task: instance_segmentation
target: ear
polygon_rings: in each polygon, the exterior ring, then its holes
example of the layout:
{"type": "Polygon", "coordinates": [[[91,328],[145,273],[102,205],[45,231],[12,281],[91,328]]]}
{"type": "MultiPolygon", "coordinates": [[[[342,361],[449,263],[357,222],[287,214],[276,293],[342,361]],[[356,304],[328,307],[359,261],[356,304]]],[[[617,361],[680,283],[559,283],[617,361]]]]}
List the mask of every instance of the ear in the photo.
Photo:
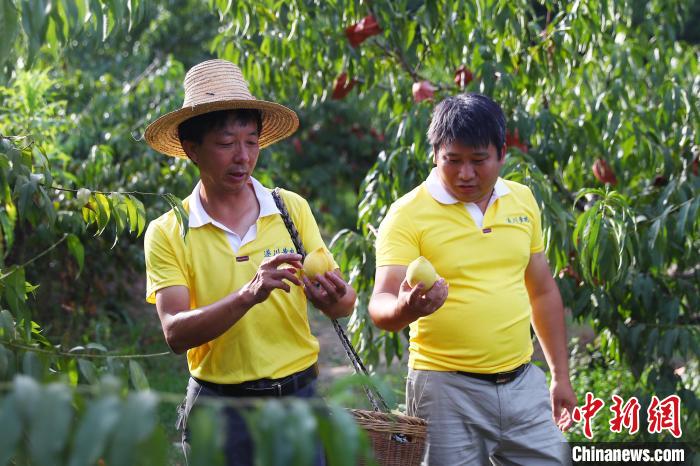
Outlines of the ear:
{"type": "Polygon", "coordinates": [[[196,164],[198,163],[198,157],[197,153],[198,145],[194,142],[189,140],[185,140],[180,142],[187,156],[196,164]]]}
{"type": "Polygon", "coordinates": [[[506,155],[507,145],[504,143],[500,151],[501,156],[499,161],[501,166],[505,163],[506,155]]]}

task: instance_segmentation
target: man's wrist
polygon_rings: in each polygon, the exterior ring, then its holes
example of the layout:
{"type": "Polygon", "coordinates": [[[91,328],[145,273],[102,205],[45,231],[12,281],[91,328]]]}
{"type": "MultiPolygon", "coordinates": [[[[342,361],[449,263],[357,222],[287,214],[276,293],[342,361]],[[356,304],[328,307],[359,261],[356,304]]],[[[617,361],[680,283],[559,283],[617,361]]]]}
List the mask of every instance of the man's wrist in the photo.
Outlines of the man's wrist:
{"type": "Polygon", "coordinates": [[[256,304],[258,304],[255,295],[249,287],[245,286],[239,290],[237,298],[234,302],[239,305],[235,307],[239,307],[245,312],[256,304]]]}
{"type": "Polygon", "coordinates": [[[401,322],[402,328],[410,324],[415,321],[422,316],[420,313],[410,307],[406,301],[402,303],[397,305],[395,312],[396,319],[401,322]]]}
{"type": "Polygon", "coordinates": [[[551,374],[551,378],[553,382],[561,383],[563,382],[570,383],[570,377],[568,369],[564,369],[566,370],[552,370],[551,374]]]}

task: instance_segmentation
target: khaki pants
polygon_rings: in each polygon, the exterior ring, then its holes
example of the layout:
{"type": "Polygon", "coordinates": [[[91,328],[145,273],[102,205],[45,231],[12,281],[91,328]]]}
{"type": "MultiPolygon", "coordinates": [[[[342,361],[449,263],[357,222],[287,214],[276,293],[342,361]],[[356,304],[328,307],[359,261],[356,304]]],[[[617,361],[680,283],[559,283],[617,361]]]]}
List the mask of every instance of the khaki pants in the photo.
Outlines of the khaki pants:
{"type": "Polygon", "coordinates": [[[474,378],[454,372],[447,372],[409,369],[406,390],[407,414],[428,420],[428,444],[422,465],[431,466],[487,465],[533,465],[542,466],[571,464],[569,448],[564,437],[553,421],[549,393],[543,371],[531,364],[514,380],[504,385],[474,378]]]}

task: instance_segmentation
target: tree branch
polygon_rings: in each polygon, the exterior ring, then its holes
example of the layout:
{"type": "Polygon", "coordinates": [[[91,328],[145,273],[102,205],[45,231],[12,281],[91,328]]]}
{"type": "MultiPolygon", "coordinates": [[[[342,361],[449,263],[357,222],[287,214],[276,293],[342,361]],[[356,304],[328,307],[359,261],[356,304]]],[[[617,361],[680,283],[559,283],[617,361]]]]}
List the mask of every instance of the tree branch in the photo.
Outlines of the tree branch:
{"type": "Polygon", "coordinates": [[[59,245],[66,240],[69,234],[68,233],[64,233],[63,237],[45,250],[40,253],[19,266],[19,267],[24,268],[34,262],[48,253],[59,245]]]}

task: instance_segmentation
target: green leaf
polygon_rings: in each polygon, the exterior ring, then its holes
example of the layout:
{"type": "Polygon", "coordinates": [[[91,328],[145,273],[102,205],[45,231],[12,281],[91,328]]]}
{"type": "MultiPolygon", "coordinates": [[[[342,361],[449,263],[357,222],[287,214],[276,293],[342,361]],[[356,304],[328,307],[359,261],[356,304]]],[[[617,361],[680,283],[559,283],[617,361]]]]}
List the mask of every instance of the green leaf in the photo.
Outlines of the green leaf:
{"type": "Polygon", "coordinates": [[[46,41],[56,46],[58,46],[57,42],[64,44],[66,40],[66,26],[64,19],[62,6],[60,2],[56,2],[51,4],[50,15],[51,20],[49,23],[49,35],[53,34],[53,38],[46,41]]]}
{"type": "Polygon", "coordinates": [[[178,224],[180,228],[181,235],[184,239],[186,237],[188,230],[188,214],[184,209],[182,205],[182,201],[172,194],[168,193],[163,195],[163,197],[168,203],[174,211],[178,224]]]}
{"type": "Polygon", "coordinates": [[[7,380],[11,378],[12,373],[11,369],[11,365],[14,364],[14,357],[13,353],[0,344],[0,380],[7,380]]]}
{"type": "Polygon", "coordinates": [[[109,371],[109,373],[121,379],[127,380],[129,377],[128,371],[126,366],[120,358],[113,358],[109,357],[107,360],[107,364],[109,371]]]}
{"type": "Polygon", "coordinates": [[[282,438],[281,432],[284,428],[287,417],[282,402],[276,399],[272,399],[265,402],[258,411],[251,413],[246,412],[246,417],[256,448],[259,453],[259,460],[262,464],[269,465],[280,465],[289,463],[292,455],[293,446],[282,438]]]}
{"type": "Polygon", "coordinates": [[[111,193],[108,199],[110,204],[110,208],[115,225],[115,239],[112,248],[116,245],[120,234],[126,226],[127,217],[128,213],[121,194],[114,192],[116,193],[111,193]]]}
{"type": "Polygon", "coordinates": [[[203,465],[222,466],[224,463],[223,448],[223,437],[222,433],[224,430],[223,420],[217,409],[208,404],[203,404],[198,409],[193,411],[188,421],[188,426],[198,435],[194,435],[191,442],[190,458],[193,465],[203,465]]]}
{"type": "Polygon", "coordinates": [[[409,49],[413,43],[416,33],[417,22],[411,21],[407,21],[405,27],[405,40],[404,45],[405,49],[409,49]]]}
{"type": "Polygon", "coordinates": [[[367,442],[363,437],[361,432],[350,413],[344,409],[334,405],[329,405],[328,416],[320,415],[318,419],[319,427],[319,434],[322,440],[327,457],[329,466],[353,466],[357,464],[361,453],[366,447],[367,442]]]}
{"type": "Polygon", "coordinates": [[[44,0],[22,0],[21,6],[22,20],[22,25],[27,38],[29,47],[28,54],[28,61],[30,65],[33,61],[35,56],[45,39],[48,23],[48,18],[51,3],[44,0]]]}
{"type": "Polygon", "coordinates": [[[679,211],[676,226],[676,236],[682,239],[685,235],[685,229],[689,211],[690,211],[691,203],[686,201],[679,211]]]}
{"type": "Polygon", "coordinates": [[[0,403],[0,465],[6,465],[14,457],[22,432],[24,421],[17,407],[16,398],[11,394],[4,397],[0,403]]]}
{"type": "Polygon", "coordinates": [[[126,207],[127,218],[129,225],[129,230],[131,234],[136,231],[138,223],[138,212],[137,207],[135,201],[137,200],[130,195],[126,195],[124,198],[124,203],[126,207]]]}
{"type": "Polygon", "coordinates": [[[647,247],[651,250],[655,249],[655,244],[658,237],[661,226],[661,218],[657,218],[652,224],[649,230],[647,247]]]}
{"type": "Polygon", "coordinates": [[[4,211],[0,211],[0,226],[2,229],[2,237],[0,237],[0,241],[4,241],[4,252],[1,257],[5,257],[10,252],[14,244],[14,237],[15,219],[4,211]]]}
{"type": "Polygon", "coordinates": [[[16,335],[14,319],[12,314],[6,309],[2,309],[0,312],[0,330],[2,330],[1,336],[2,334],[4,340],[9,341],[16,339],[16,335]]]}
{"type": "Polygon", "coordinates": [[[120,223],[119,232],[125,229],[127,225],[128,221],[128,208],[126,203],[127,197],[120,193],[112,193],[111,198],[114,203],[115,209],[119,214],[120,219],[120,223]]]}
{"type": "Polygon", "coordinates": [[[18,176],[15,188],[18,197],[17,206],[20,219],[21,218],[25,217],[30,206],[34,204],[33,197],[37,190],[37,181],[28,179],[24,176],[18,176]]]}
{"type": "Polygon", "coordinates": [[[79,375],[78,364],[74,358],[70,358],[66,365],[65,372],[68,378],[68,383],[73,387],[78,385],[79,379],[79,375]]]}
{"type": "Polygon", "coordinates": [[[29,422],[36,417],[40,417],[37,409],[38,401],[41,397],[41,386],[36,380],[31,377],[24,375],[17,375],[13,382],[13,393],[16,400],[18,409],[22,417],[25,421],[29,422]]]}
{"type": "Polygon", "coordinates": [[[19,28],[19,15],[12,1],[2,1],[0,4],[0,68],[3,66],[9,57],[15,45],[15,41],[19,28]]]}
{"type": "Polygon", "coordinates": [[[85,414],[81,420],[73,442],[72,454],[68,466],[75,466],[94,465],[105,452],[108,441],[120,417],[121,411],[121,404],[116,396],[109,396],[89,403],[85,414]]]}
{"type": "Polygon", "coordinates": [[[99,351],[104,353],[108,351],[106,347],[104,345],[97,343],[91,342],[86,345],[86,349],[90,349],[99,351]]]}
{"type": "Polygon", "coordinates": [[[39,356],[34,352],[30,351],[26,351],[22,358],[22,372],[25,374],[30,376],[39,381],[43,380],[44,374],[44,365],[41,360],[39,356]]]}
{"type": "Polygon", "coordinates": [[[111,215],[111,211],[110,204],[108,198],[104,194],[100,193],[94,193],[95,204],[97,209],[97,219],[98,229],[95,236],[100,236],[107,226],[111,215]]]}
{"type": "Polygon", "coordinates": [[[42,389],[42,393],[38,400],[37,412],[42,414],[31,419],[31,425],[29,431],[29,442],[31,446],[30,451],[34,464],[52,464],[59,457],[68,437],[73,416],[71,404],[72,395],[65,385],[57,384],[52,384],[42,389]]]}
{"type": "Polygon", "coordinates": [[[256,450],[260,452],[259,460],[262,464],[277,465],[301,465],[312,464],[316,449],[316,420],[306,400],[291,400],[287,403],[282,403],[277,400],[269,400],[257,411],[253,413],[245,412],[255,444],[256,450]]]}
{"type": "Polygon", "coordinates": [[[124,196],[124,205],[126,208],[126,217],[129,221],[129,232],[131,233],[136,232],[136,236],[140,236],[146,224],[146,212],[142,202],[135,197],[128,194],[124,196]]]}
{"type": "Polygon", "coordinates": [[[134,198],[134,202],[136,206],[137,210],[137,236],[141,236],[145,228],[146,217],[146,213],[145,208],[143,204],[140,200],[134,198]]]}
{"type": "Polygon", "coordinates": [[[173,446],[161,425],[156,427],[152,434],[146,440],[142,441],[137,450],[136,457],[140,460],[137,464],[145,466],[158,465],[168,465],[173,462],[168,460],[172,458],[172,454],[173,446]]]}
{"type": "Polygon", "coordinates": [[[294,445],[293,464],[302,465],[313,464],[317,449],[317,422],[308,402],[299,399],[295,399],[290,401],[288,408],[288,412],[286,425],[287,429],[284,436],[288,441],[294,445]]]}
{"type": "Polygon", "coordinates": [[[3,285],[3,293],[6,301],[15,315],[21,316],[24,310],[22,306],[26,299],[25,276],[25,272],[23,267],[12,266],[8,271],[3,271],[3,275],[0,277],[0,281],[3,285]]]}
{"type": "Polygon", "coordinates": [[[130,376],[133,386],[138,390],[148,390],[150,387],[146,376],[140,364],[134,360],[129,360],[129,368],[130,376]]]}
{"type": "Polygon", "coordinates": [[[89,384],[94,385],[98,384],[99,380],[97,369],[91,361],[82,358],[78,360],[78,364],[80,371],[83,375],[89,384]]]}
{"type": "Polygon", "coordinates": [[[135,462],[135,447],[152,434],[157,419],[155,411],[158,401],[156,395],[149,391],[131,392],[121,409],[121,416],[115,429],[107,456],[106,463],[112,466],[132,466],[135,462]]]}
{"type": "Polygon", "coordinates": [[[76,260],[78,264],[79,268],[78,273],[76,277],[80,276],[81,271],[82,272],[84,264],[84,248],[81,242],[77,236],[73,234],[69,234],[67,238],[68,247],[71,254],[76,260]]]}
{"type": "Polygon", "coordinates": [[[103,42],[111,34],[118,20],[119,22],[124,17],[123,8],[123,1],[119,0],[104,0],[103,7],[104,14],[106,27],[105,27],[103,35],[103,42]],[[108,7],[105,12],[104,6],[108,7]]]}

